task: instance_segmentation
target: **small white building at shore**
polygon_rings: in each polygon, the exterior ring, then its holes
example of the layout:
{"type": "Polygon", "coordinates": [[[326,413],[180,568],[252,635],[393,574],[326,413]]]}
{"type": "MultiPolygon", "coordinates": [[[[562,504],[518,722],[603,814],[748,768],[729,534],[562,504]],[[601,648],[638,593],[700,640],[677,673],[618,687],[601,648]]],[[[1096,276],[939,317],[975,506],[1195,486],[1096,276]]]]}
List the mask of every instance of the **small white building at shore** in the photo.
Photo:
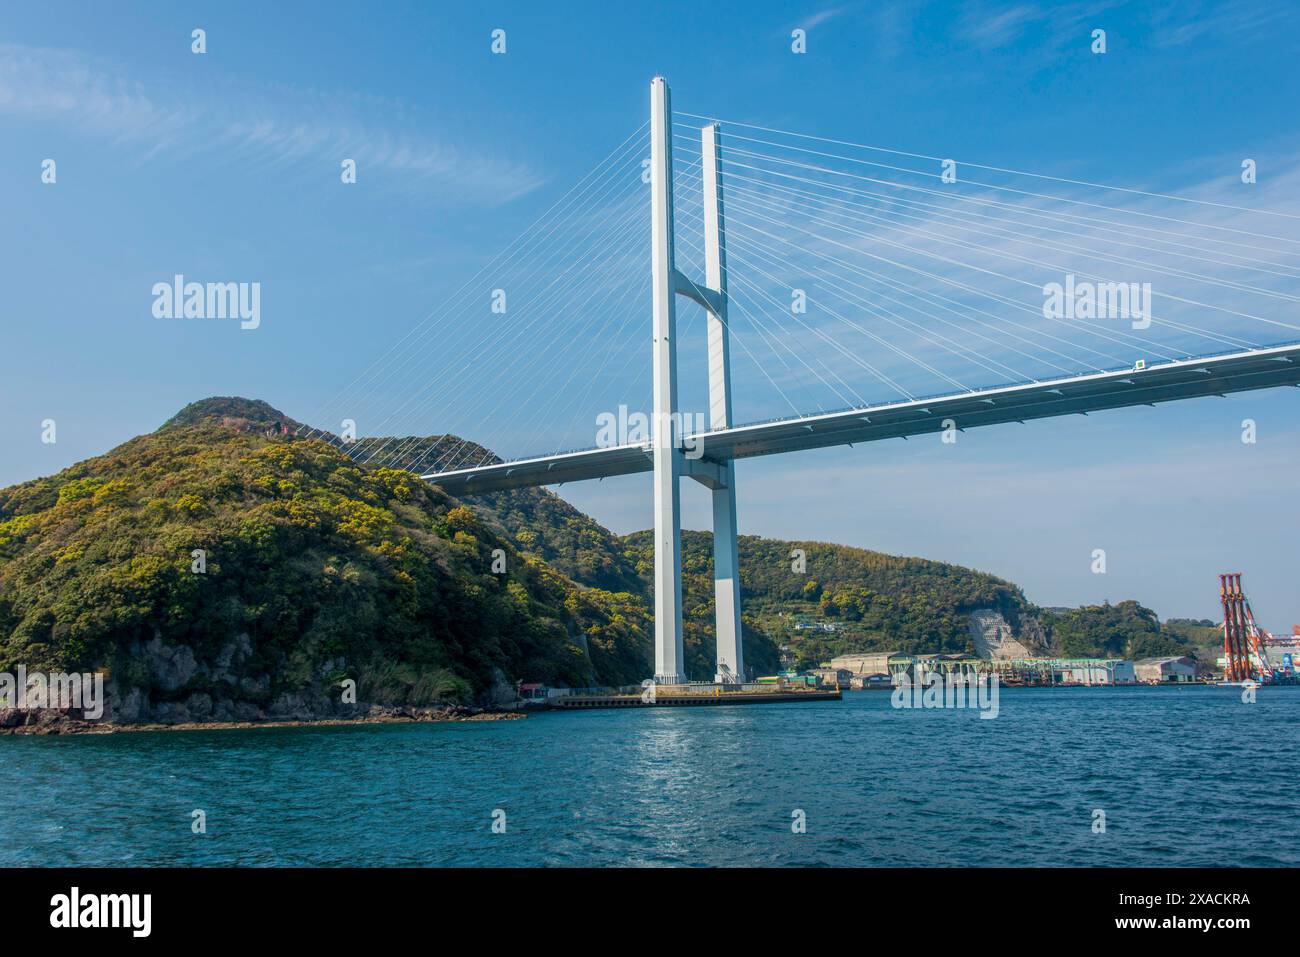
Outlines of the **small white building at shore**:
{"type": "Polygon", "coordinates": [[[1183,657],[1157,657],[1142,659],[1136,662],[1135,669],[1137,680],[1146,683],[1188,682],[1195,680],[1195,663],[1192,658],[1183,657]]]}

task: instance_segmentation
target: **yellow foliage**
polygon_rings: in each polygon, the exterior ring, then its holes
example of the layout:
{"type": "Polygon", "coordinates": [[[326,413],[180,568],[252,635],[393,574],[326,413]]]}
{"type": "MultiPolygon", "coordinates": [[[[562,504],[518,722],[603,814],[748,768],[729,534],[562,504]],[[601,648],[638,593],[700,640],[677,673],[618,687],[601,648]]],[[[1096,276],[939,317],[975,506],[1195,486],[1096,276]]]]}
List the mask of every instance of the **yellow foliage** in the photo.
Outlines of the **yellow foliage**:
{"type": "Polygon", "coordinates": [[[59,489],[58,498],[58,504],[75,501],[89,497],[94,494],[95,489],[103,484],[101,480],[90,477],[77,479],[67,482],[59,489]]]}
{"type": "Polygon", "coordinates": [[[23,538],[29,530],[37,524],[37,515],[30,514],[28,515],[21,515],[4,522],[0,522],[0,545],[5,545],[12,541],[23,538]]]}
{"type": "Polygon", "coordinates": [[[174,504],[174,508],[178,511],[194,514],[200,513],[206,511],[207,505],[200,496],[193,494],[184,494],[178,498],[174,504]]]}
{"type": "Polygon", "coordinates": [[[471,509],[462,505],[447,511],[446,519],[448,526],[455,531],[476,531],[479,525],[477,517],[471,509]]]}

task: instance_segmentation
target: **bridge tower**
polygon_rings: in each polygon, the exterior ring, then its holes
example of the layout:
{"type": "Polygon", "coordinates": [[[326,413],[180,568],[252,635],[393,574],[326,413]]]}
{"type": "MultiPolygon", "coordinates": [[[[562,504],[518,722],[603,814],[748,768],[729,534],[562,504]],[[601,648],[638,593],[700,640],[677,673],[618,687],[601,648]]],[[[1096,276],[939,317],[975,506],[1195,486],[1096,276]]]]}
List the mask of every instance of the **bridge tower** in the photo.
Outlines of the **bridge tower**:
{"type": "Polygon", "coordinates": [[[680,478],[686,474],[711,489],[714,533],[714,579],[717,645],[716,682],[736,682],[744,679],[733,462],[717,463],[685,458],[680,445],[676,368],[676,295],[683,295],[700,304],[708,313],[710,431],[733,425],[730,381],[724,213],[720,164],[720,130],[716,123],[702,128],[705,281],[702,286],[683,275],[675,266],[670,92],[663,76],[651,82],[652,286],[653,317],[655,573],[655,681],[661,683],[685,682],[682,625],[680,478]]]}
{"type": "MultiPolygon", "coordinates": [[[[710,430],[727,429],[734,424],[731,393],[723,191],[720,167],[721,153],[720,127],[715,123],[702,128],[703,215],[706,286],[716,299],[708,309],[708,338],[710,430]]],[[[734,460],[728,458],[721,468],[720,483],[712,487],[714,578],[717,645],[715,680],[719,682],[744,681],[739,575],[734,460]]]]}
{"type": "Polygon", "coordinates": [[[655,672],[656,683],[675,684],[685,683],[683,641],[680,512],[680,479],[683,456],[673,434],[673,423],[678,419],[676,368],[676,270],[674,258],[673,188],[670,93],[665,78],[655,77],[651,84],[651,236],[653,335],[653,424],[655,672]]]}

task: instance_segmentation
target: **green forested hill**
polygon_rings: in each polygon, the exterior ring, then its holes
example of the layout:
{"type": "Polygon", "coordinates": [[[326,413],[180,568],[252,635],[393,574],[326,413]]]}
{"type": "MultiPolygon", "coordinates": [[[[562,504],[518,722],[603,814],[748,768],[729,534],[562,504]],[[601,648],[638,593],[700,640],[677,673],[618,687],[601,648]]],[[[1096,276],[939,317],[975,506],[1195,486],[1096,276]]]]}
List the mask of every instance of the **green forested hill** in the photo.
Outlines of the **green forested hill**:
{"type": "MultiPolygon", "coordinates": [[[[683,635],[686,672],[693,680],[712,680],[715,673],[716,649],[714,623],[715,617],[712,571],[712,537],[710,533],[683,530],[682,535],[683,599],[683,635]]],[[[753,675],[770,675],[781,668],[779,648],[771,635],[759,627],[750,609],[745,607],[742,600],[742,633],[744,664],[753,675]]],[[[645,590],[649,594],[653,577],[653,532],[645,531],[626,536],[622,541],[626,559],[641,578],[645,590]]],[[[746,560],[742,553],[742,568],[746,560]]]]}
{"type": "Polygon", "coordinates": [[[1154,611],[1131,599],[1113,605],[1085,606],[1073,609],[1049,609],[1042,612],[1040,618],[1058,654],[1073,657],[1122,657],[1132,659],[1170,655],[1204,656],[1207,652],[1203,642],[1206,628],[1190,629],[1183,622],[1171,621],[1162,625],[1154,611]]]}
{"type": "Polygon", "coordinates": [[[646,584],[626,558],[620,540],[605,528],[549,490],[533,488],[506,491],[468,498],[466,502],[480,512],[488,523],[499,527],[512,537],[521,550],[537,555],[568,576],[583,584],[615,592],[649,593],[646,584]]]}
{"type": "MultiPolygon", "coordinates": [[[[366,439],[347,449],[336,436],[311,431],[263,402],[227,396],[193,403],[155,431],[51,476],[0,490],[0,669],[106,670],[117,720],[194,720],[321,715],[337,710],[340,681],[355,678],[362,703],[417,704],[485,698],[502,685],[522,680],[573,685],[636,683],[652,672],[651,536],[648,531],[619,538],[548,490],[526,489],[459,501],[412,475],[452,452],[468,461],[492,460],[491,452],[450,435],[399,440],[402,456],[383,467],[366,461],[384,439],[366,439]],[[505,556],[505,574],[492,571],[496,550],[505,556]]],[[[798,666],[814,665],[841,652],[876,648],[909,652],[970,651],[969,616],[974,609],[995,609],[1016,629],[1026,616],[1040,615],[1053,653],[1132,656],[1189,652],[1210,630],[1164,626],[1136,602],[1039,613],[1010,582],[966,568],[817,542],[787,542],[746,536],[740,542],[746,662],[752,674],[780,669],[782,644],[798,666]],[[804,569],[793,569],[792,549],[804,551],[804,569]]],[[[692,679],[713,677],[712,536],[690,530],[683,535],[686,665],[692,679]]]]}
{"type": "Polygon", "coordinates": [[[289,418],[265,402],[238,397],[214,397],[191,403],[162,425],[161,430],[202,425],[218,425],[244,432],[279,433],[282,425],[290,432],[308,431],[305,426],[289,418]]]}
{"type": "Polygon", "coordinates": [[[1169,618],[1162,623],[1162,633],[1182,645],[1184,649],[1175,653],[1180,654],[1192,654],[1203,662],[1212,663],[1224,653],[1223,623],[1202,619],[1169,618]]]}
{"type": "MultiPolygon", "coordinates": [[[[800,667],[813,666],[843,652],[876,649],[906,652],[960,652],[970,650],[969,615],[974,609],[998,609],[1014,627],[1028,606],[1018,587],[988,574],[944,563],[890,555],[858,548],[817,542],[793,542],[742,535],[739,541],[743,604],[746,618],[763,637],[764,657],[752,658],[746,644],[747,664],[775,667],[776,644],[785,644],[800,667]],[[799,623],[821,623],[835,631],[795,627],[799,623]],[[803,551],[803,572],[795,569],[794,549],[803,551]]],[[[706,532],[683,532],[683,558],[688,613],[706,620],[712,616],[712,536],[706,532]]],[[[652,540],[647,532],[626,538],[628,553],[644,576],[652,570],[652,540]]]]}
{"type": "Polygon", "coordinates": [[[263,435],[262,410],[209,403],[204,410],[187,409],[161,429],[50,477],[0,491],[0,669],[107,669],[120,701],[148,702],[193,717],[248,711],[320,711],[337,697],[336,681],[355,677],[363,701],[425,703],[481,694],[497,677],[577,684],[635,682],[645,675],[651,655],[642,601],[578,585],[540,560],[525,555],[474,511],[402,470],[362,468],[328,442],[263,435]],[[492,551],[506,552],[506,574],[492,573],[492,551]],[[205,552],[206,570],[194,572],[194,550],[205,552]]]}
{"type": "MultiPolygon", "coordinates": [[[[626,561],[615,535],[548,489],[524,488],[465,498],[467,502],[493,530],[513,540],[522,551],[537,556],[580,584],[615,592],[640,592],[644,584],[626,561]]],[[[375,450],[376,458],[395,467],[425,472],[500,461],[493,453],[474,443],[450,435],[430,437],[406,437],[393,440],[369,438],[359,440],[351,451],[362,462],[375,450]]]]}

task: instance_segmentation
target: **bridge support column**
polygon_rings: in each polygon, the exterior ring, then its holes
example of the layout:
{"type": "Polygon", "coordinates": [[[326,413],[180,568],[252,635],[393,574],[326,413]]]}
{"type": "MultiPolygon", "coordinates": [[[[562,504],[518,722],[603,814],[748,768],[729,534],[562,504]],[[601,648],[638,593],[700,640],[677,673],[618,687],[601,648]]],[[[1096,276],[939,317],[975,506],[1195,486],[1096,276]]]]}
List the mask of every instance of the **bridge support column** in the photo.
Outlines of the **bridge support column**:
{"type": "MultiPolygon", "coordinates": [[[[724,214],[720,162],[721,147],[718,123],[702,127],[703,220],[706,286],[716,294],[716,304],[708,315],[708,334],[710,429],[715,431],[733,425],[730,378],[724,214]]],[[[725,462],[722,486],[712,490],[714,579],[716,635],[716,682],[744,682],[744,676],[740,592],[740,572],[738,558],[734,460],[725,462]]]]}
{"type": "Polygon", "coordinates": [[[675,303],[677,276],[674,258],[673,188],[670,93],[664,77],[652,80],[650,101],[651,127],[653,366],[653,397],[654,409],[653,462],[655,558],[654,606],[655,610],[655,682],[674,684],[685,683],[682,611],[680,508],[681,453],[674,434],[677,410],[675,303]]]}

